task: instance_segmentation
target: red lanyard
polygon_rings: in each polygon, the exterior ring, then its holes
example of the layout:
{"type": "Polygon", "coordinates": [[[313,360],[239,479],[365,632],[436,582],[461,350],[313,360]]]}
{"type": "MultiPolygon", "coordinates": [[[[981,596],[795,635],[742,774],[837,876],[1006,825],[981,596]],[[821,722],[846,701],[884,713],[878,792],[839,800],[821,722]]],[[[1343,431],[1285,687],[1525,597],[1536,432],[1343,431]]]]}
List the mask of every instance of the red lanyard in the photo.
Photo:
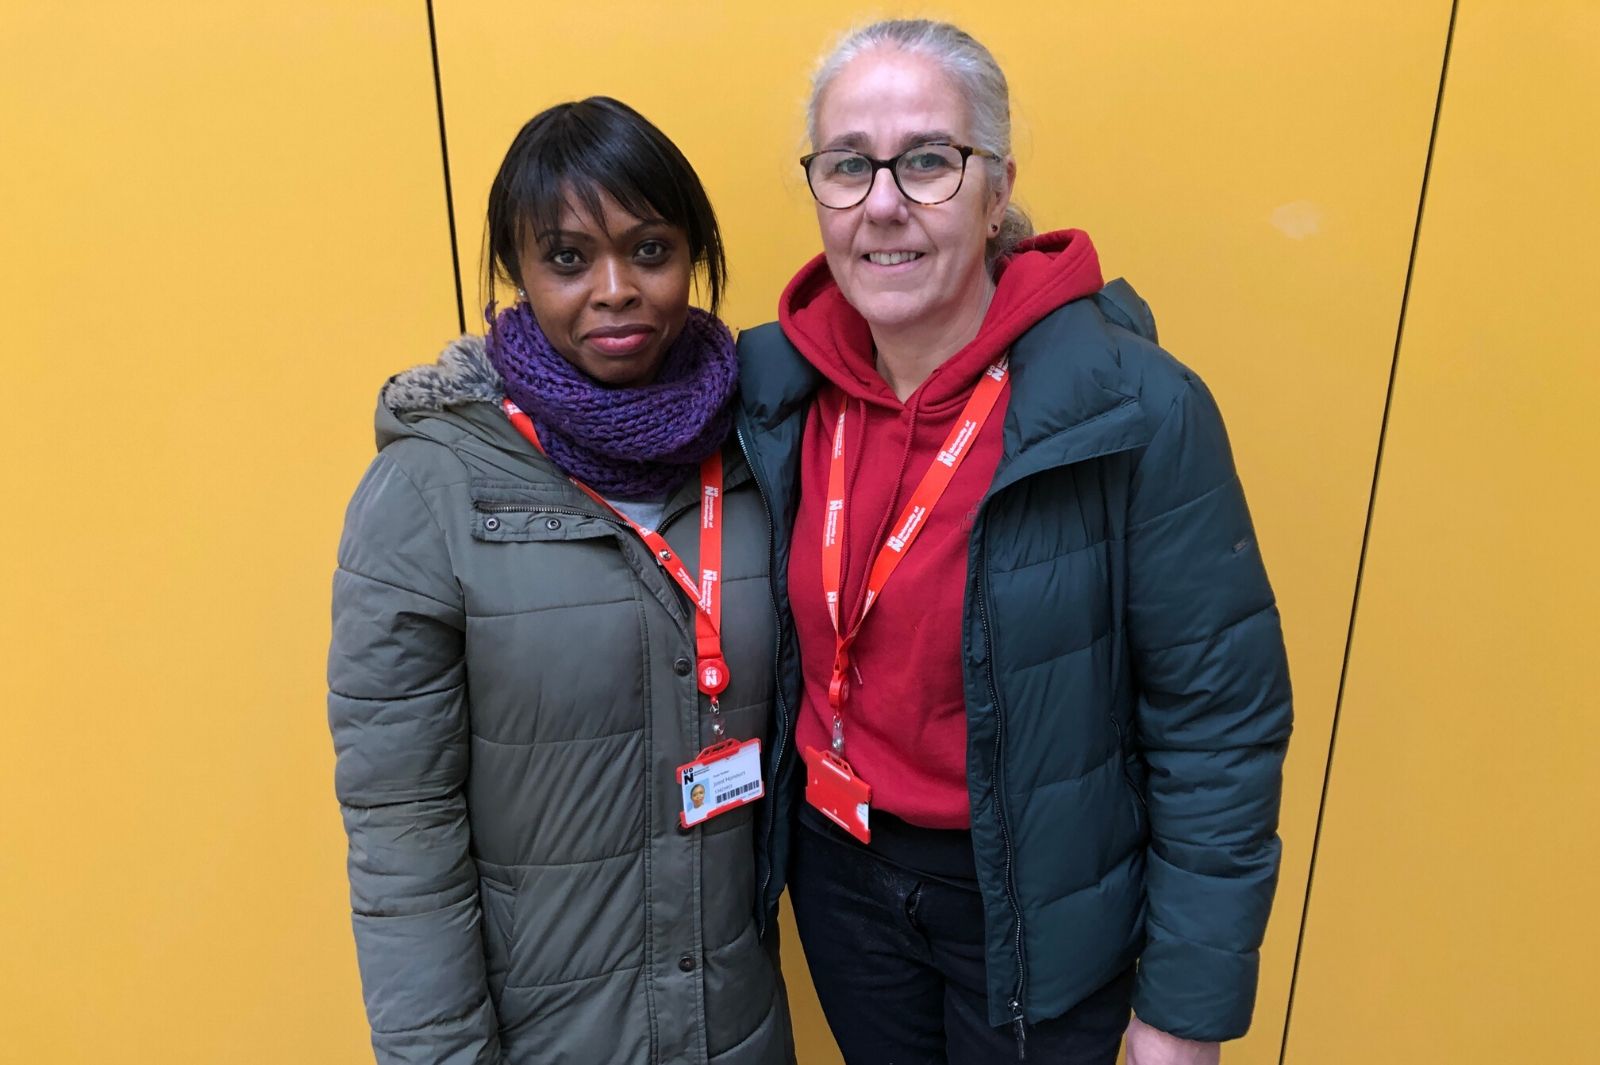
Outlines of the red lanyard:
{"type": "Polygon", "coordinates": [[[840,591],[843,579],[842,529],[845,505],[845,435],[848,407],[842,409],[836,424],[830,468],[822,551],[822,578],[825,597],[836,634],[836,651],[828,695],[834,714],[833,750],[839,754],[843,746],[841,709],[848,695],[847,671],[850,663],[850,650],[868,614],[893,572],[922,531],[929,513],[939,501],[1002,394],[1008,378],[1008,356],[1002,355],[982,376],[943,445],[922,478],[874,560],[868,575],[861,615],[846,632],[840,624],[840,591]]]}
{"type": "MultiPolygon", "coordinates": [[[[713,711],[717,710],[717,696],[728,686],[729,672],[722,654],[720,635],[722,599],[721,587],[723,466],[720,453],[714,453],[701,463],[700,576],[699,582],[659,532],[646,529],[622,513],[591,488],[574,478],[568,478],[574,486],[627,524],[650,547],[658,563],[676,581],[695,605],[697,663],[696,674],[699,690],[711,698],[713,711]]],[[[508,398],[501,405],[514,427],[543,453],[543,448],[530,417],[508,398]]],[[[719,717],[713,726],[720,738],[722,727],[719,717]]]]}

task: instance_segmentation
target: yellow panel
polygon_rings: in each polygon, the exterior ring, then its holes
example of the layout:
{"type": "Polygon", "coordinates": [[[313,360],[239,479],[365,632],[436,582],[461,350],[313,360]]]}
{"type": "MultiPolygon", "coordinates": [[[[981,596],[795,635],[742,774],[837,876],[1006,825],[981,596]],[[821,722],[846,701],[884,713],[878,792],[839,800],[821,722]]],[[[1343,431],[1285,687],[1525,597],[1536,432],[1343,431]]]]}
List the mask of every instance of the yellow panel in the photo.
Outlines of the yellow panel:
{"type": "Polygon", "coordinates": [[[6,410],[0,421],[0,646],[4,660],[0,770],[0,991],[6,1023],[0,1060],[44,1064],[370,1062],[352,946],[323,698],[329,581],[343,504],[371,451],[370,409],[383,375],[427,355],[457,328],[424,5],[420,4],[194,2],[9,4],[0,35],[0,132],[6,410]]]}
{"type": "MultiPolygon", "coordinates": [[[[1286,620],[1300,708],[1285,808],[1285,871],[1265,954],[1257,1030],[1228,1056],[1237,1065],[1275,1063],[1379,426],[1448,18],[1448,0],[1401,4],[1385,0],[1289,5],[1268,2],[1067,4],[1052,0],[950,0],[938,12],[966,25],[993,48],[1011,77],[1018,112],[1019,198],[1044,229],[1080,225],[1097,237],[1109,275],[1127,274],[1154,304],[1166,343],[1207,377],[1226,411],[1286,620]]],[[[818,248],[813,209],[799,172],[806,75],[815,56],[865,9],[845,0],[792,4],[631,0],[609,4],[441,5],[438,32],[458,223],[464,249],[479,249],[487,186],[519,124],[550,103],[603,91],[638,106],[682,146],[705,179],[725,227],[734,278],[727,316],[738,327],[769,320],[783,282],[818,248]]],[[[803,1060],[825,1062],[831,1052],[815,1012],[799,1007],[803,1060]]],[[[808,992],[791,943],[789,974],[798,1001],[808,992]]],[[[473,256],[463,255],[469,305],[478,302],[473,256]]],[[[925,6],[888,2],[878,11],[926,14],[925,6]]]]}
{"type": "Polygon", "coordinates": [[[1600,586],[1595,530],[1600,520],[1600,420],[1600,276],[1595,195],[1600,185],[1600,10],[1589,0],[1526,4],[1510,0],[1463,0],[1458,20],[1386,446],[1286,1060],[1292,1065],[1435,1062],[1463,1065],[1597,1060],[1590,1024],[1600,932],[1593,915],[1600,889],[1594,830],[1600,805],[1600,708],[1591,674],[1600,586]]]}

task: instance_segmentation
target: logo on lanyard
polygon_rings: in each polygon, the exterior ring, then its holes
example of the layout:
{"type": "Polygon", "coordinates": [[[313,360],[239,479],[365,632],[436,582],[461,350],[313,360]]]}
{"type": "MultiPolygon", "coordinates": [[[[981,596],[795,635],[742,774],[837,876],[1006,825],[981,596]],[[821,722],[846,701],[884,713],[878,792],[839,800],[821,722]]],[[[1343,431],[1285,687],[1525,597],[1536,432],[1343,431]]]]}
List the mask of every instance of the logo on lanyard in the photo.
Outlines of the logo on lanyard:
{"type": "Polygon", "coordinates": [[[910,512],[905,515],[904,523],[897,533],[887,538],[886,545],[892,550],[898,553],[903,551],[915,538],[923,519],[927,513],[926,508],[919,506],[913,506],[910,512]]]}
{"type": "Polygon", "coordinates": [[[967,419],[961,426],[957,433],[938,454],[937,461],[948,467],[954,467],[962,459],[966,448],[976,434],[978,426],[976,422],[967,419]]]}
{"type": "Polygon", "coordinates": [[[702,527],[706,529],[716,529],[718,520],[719,502],[721,494],[720,488],[711,484],[703,484],[702,491],[702,527]]]}

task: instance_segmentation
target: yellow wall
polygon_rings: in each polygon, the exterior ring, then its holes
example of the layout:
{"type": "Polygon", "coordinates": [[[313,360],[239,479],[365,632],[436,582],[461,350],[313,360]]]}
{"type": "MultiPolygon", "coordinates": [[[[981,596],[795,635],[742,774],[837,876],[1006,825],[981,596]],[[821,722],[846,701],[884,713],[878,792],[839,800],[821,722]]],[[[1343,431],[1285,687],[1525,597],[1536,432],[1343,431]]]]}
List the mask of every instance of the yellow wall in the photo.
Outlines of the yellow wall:
{"type": "MultiPolygon", "coordinates": [[[[385,375],[429,356],[457,325],[425,5],[418,3],[77,2],[7,15],[0,37],[5,368],[16,398],[0,421],[0,645],[5,652],[0,778],[0,994],[8,1024],[1,1059],[35,1064],[367,1061],[321,695],[329,570],[344,499],[370,452],[369,410],[385,375]]],[[[1582,899],[1600,887],[1595,859],[1554,827],[1593,818],[1595,790],[1582,788],[1594,701],[1576,675],[1599,576],[1580,539],[1596,389],[1594,219],[1597,27],[1591,4],[1463,0],[1387,443],[1290,1036],[1289,1062],[1500,1061],[1569,1049],[1557,1020],[1581,1013],[1582,899]],[[1521,1012],[1515,1023],[1490,1008],[1502,987],[1521,1012]],[[1435,1055],[1439,1028],[1450,1026],[1457,1050],[1435,1055]]],[[[1256,1030],[1226,1056],[1237,1065],[1278,1061],[1372,476],[1450,13],[1450,2],[959,3],[939,8],[989,42],[1011,75],[1018,116],[1019,198],[1044,228],[1080,225],[1154,304],[1166,343],[1207,377],[1226,412],[1286,620],[1300,712],[1285,801],[1283,885],[1265,952],[1256,1030]]],[[[478,320],[476,265],[487,180],[519,123],[549,103],[603,90],[635,104],[678,141],[706,179],[729,238],[734,325],[770,319],[777,290],[817,243],[799,167],[805,75],[815,54],[864,9],[830,0],[757,14],[754,3],[439,4],[436,27],[469,323],[478,320]]],[[[805,1065],[835,1060],[791,937],[788,962],[805,1065]]]]}
{"type": "Polygon", "coordinates": [[[370,413],[382,377],[456,329],[426,22],[422,4],[107,3],[9,4],[0,31],[5,406],[0,422],[0,651],[5,663],[0,708],[0,1061],[22,1065],[274,1065],[369,1061],[350,937],[340,827],[331,792],[331,751],[322,704],[330,567],[345,500],[371,446],[370,413]]]}
{"type": "Polygon", "coordinates": [[[1600,889],[1595,827],[1600,809],[1600,700],[1588,669],[1597,636],[1600,411],[1600,272],[1594,253],[1600,242],[1600,147],[1584,131],[1600,130],[1600,8],[1588,0],[1531,5],[1511,0],[1467,0],[1459,12],[1388,427],[1288,1048],[1293,1065],[1426,1061],[1466,1065],[1597,1060],[1591,1021],[1600,930],[1593,913],[1600,889]]]}

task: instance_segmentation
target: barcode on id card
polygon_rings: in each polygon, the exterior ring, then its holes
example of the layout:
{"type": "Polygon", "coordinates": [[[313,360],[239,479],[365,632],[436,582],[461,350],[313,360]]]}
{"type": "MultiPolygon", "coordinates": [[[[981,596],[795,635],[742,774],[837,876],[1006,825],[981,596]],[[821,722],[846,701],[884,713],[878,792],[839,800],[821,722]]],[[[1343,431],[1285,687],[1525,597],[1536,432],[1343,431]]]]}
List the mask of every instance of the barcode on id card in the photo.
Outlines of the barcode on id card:
{"type": "Polygon", "coordinates": [[[719,792],[714,801],[719,806],[727,802],[754,791],[760,787],[761,781],[756,780],[747,782],[724,792],[719,792]]]}

